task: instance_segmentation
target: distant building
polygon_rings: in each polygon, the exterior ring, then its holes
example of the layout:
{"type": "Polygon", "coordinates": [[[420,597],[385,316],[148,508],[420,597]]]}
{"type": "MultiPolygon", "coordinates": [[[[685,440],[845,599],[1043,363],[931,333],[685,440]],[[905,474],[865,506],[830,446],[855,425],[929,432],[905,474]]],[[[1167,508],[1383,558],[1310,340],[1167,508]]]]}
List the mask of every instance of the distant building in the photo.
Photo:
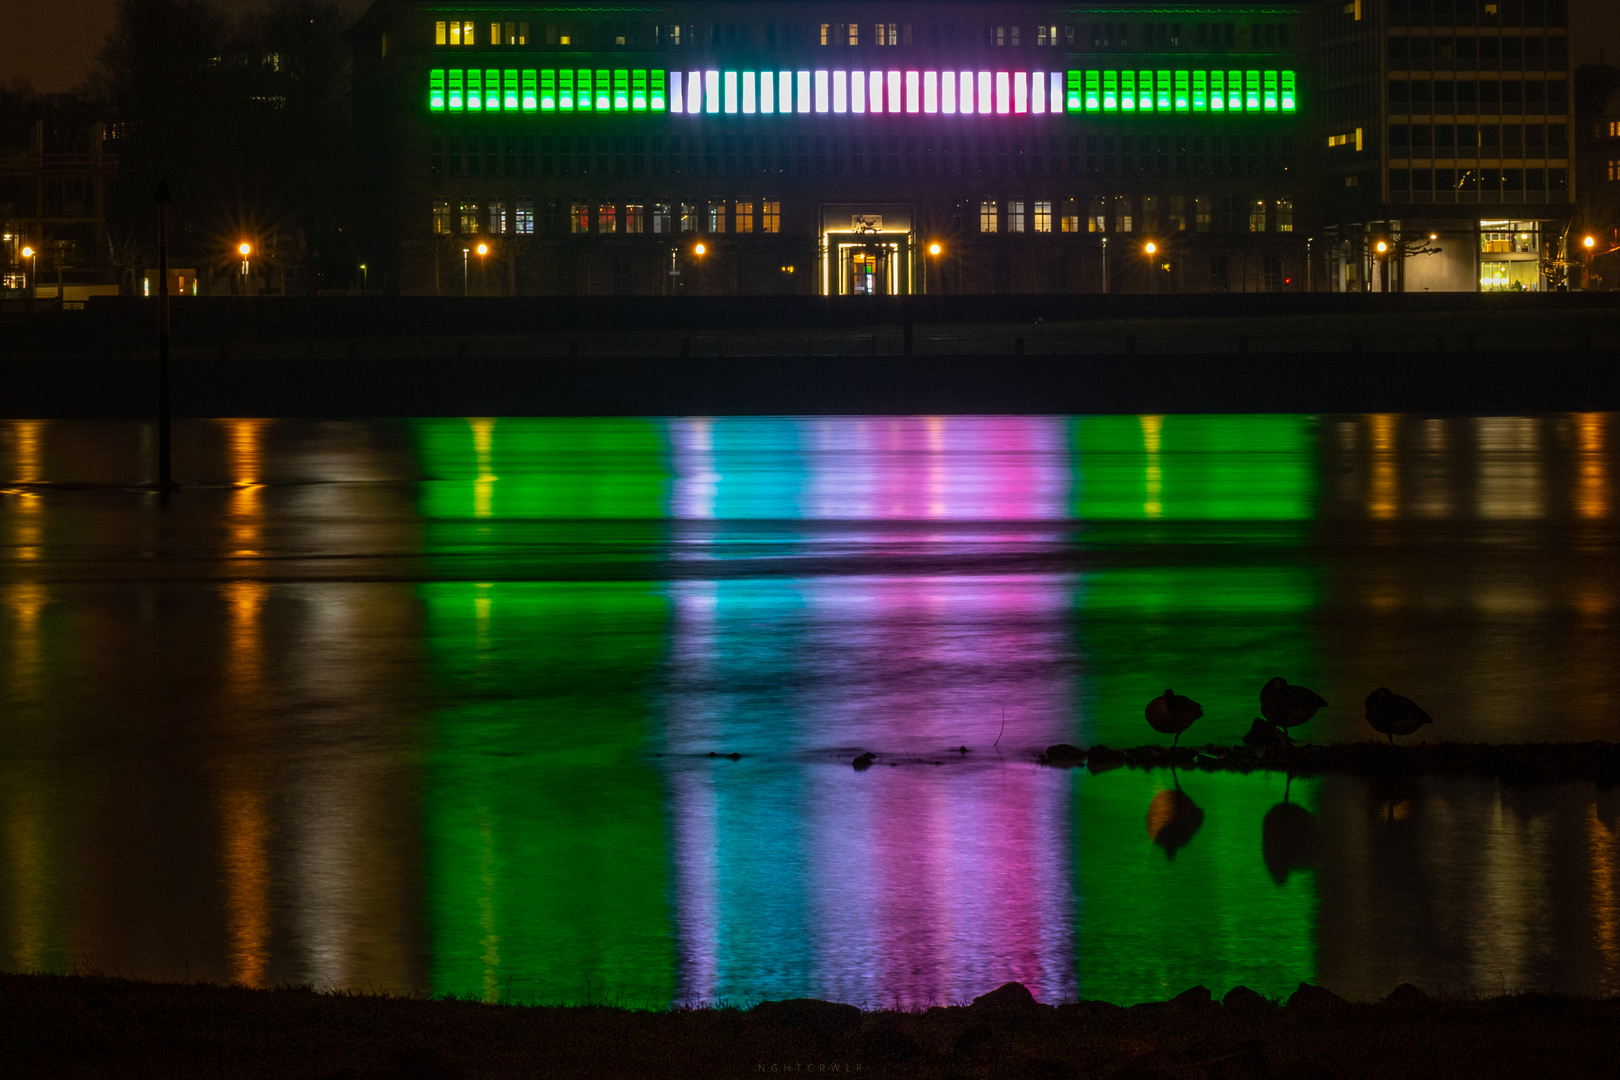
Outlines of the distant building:
{"type": "MultiPolygon", "coordinates": [[[[1322,281],[1323,90],[1315,72],[1322,8],[1316,1],[1171,3],[894,2],[877,9],[813,2],[457,6],[420,0],[378,0],[354,28],[354,111],[367,177],[372,282],[413,294],[830,294],[1301,291],[1322,281]]],[[[1382,201],[1381,168],[1369,164],[1368,182],[1382,201]]],[[[1371,104],[1362,128],[1380,127],[1380,104],[1371,104]]],[[[1542,199],[1536,213],[1550,220],[1564,211],[1542,199]]]]}
{"type": "MultiPolygon", "coordinates": [[[[1588,236],[1593,240],[1592,247],[1583,252],[1581,274],[1585,279],[1584,288],[1602,290],[1620,289],[1620,87],[1603,95],[1597,108],[1583,111],[1577,122],[1577,143],[1579,186],[1579,210],[1575,240],[1582,245],[1588,236]]],[[[1617,81],[1615,71],[1608,68],[1606,82],[1612,85],[1617,81]]]]}
{"type": "Polygon", "coordinates": [[[1573,129],[1566,0],[1337,0],[1324,6],[1321,46],[1322,109],[1328,140],[1323,178],[1329,280],[1334,290],[1451,291],[1545,290],[1562,284],[1576,189],[1570,142],[1573,129]]]}
{"type": "Polygon", "coordinates": [[[107,280],[110,262],[105,210],[107,186],[116,169],[116,155],[106,152],[103,126],[98,123],[64,134],[59,142],[48,139],[44,121],[33,123],[28,150],[0,151],[0,284],[8,294],[56,295],[57,284],[72,285],[107,280]]]}

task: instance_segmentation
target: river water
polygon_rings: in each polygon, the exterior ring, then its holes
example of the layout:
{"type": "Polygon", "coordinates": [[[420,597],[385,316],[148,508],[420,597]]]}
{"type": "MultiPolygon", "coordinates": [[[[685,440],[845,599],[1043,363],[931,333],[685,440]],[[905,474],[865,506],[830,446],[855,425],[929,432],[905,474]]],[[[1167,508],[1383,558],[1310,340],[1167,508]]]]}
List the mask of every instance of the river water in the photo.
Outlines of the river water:
{"type": "Polygon", "coordinates": [[[1044,769],[1033,758],[1048,743],[1153,743],[1142,706],[1168,686],[1204,703],[1190,742],[1236,742],[1257,712],[1258,687],[1274,673],[1319,689],[1332,706],[1295,735],[1314,742],[1371,739],[1359,703],[1379,684],[1416,698],[1438,721],[1413,738],[1500,741],[1620,739],[1616,416],[1567,414],[1529,417],[1181,416],[585,420],[211,421],[176,425],[176,492],[165,506],[148,490],[151,428],[118,422],[0,422],[0,968],[421,992],[528,1001],[709,1002],[810,995],[877,1007],[961,1001],[1017,978],[1044,1000],[1163,998],[1197,983],[1284,995],[1304,979],[1365,999],[1408,979],[1439,993],[1620,992],[1620,793],[1585,783],[1524,787],[1477,779],[1372,780],[1044,769]]]}

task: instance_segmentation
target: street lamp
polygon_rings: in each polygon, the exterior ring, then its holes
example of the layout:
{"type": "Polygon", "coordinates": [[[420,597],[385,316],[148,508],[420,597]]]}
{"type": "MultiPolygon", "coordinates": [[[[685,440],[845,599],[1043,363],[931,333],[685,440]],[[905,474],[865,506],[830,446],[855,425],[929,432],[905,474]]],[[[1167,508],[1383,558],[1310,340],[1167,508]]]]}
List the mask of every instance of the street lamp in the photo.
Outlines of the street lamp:
{"type": "Polygon", "coordinates": [[[486,272],[487,264],[484,258],[488,255],[490,248],[486,242],[479,242],[476,246],[476,252],[480,257],[480,269],[481,289],[484,289],[487,295],[487,276],[486,272]]]}
{"type": "Polygon", "coordinates": [[[23,258],[33,260],[33,265],[29,271],[28,280],[25,284],[25,290],[33,287],[34,279],[37,275],[37,262],[35,250],[32,247],[24,245],[21,250],[21,254],[23,258]]]}
{"type": "Polygon", "coordinates": [[[1388,293],[1389,289],[1389,276],[1387,256],[1389,245],[1385,240],[1378,240],[1375,245],[1375,249],[1379,263],[1379,276],[1380,292],[1388,293]]]}
{"type": "Polygon", "coordinates": [[[368,282],[368,268],[367,264],[363,263],[358,265],[362,273],[362,293],[366,290],[368,282]]]}
{"type": "Polygon", "coordinates": [[[466,247],[462,248],[463,258],[463,296],[468,296],[468,258],[470,249],[466,247]]]}
{"type": "Polygon", "coordinates": [[[244,241],[238,245],[237,251],[242,257],[241,268],[243,295],[250,294],[250,257],[252,250],[251,243],[244,241]]]}
{"type": "Polygon", "coordinates": [[[706,254],[706,246],[700,242],[694,245],[693,251],[696,256],[701,257],[706,254]]]}
{"type": "Polygon", "coordinates": [[[1584,249],[1582,263],[1582,278],[1581,287],[1584,292],[1588,288],[1590,272],[1590,259],[1594,251],[1596,240],[1592,235],[1587,235],[1581,240],[1584,249]]]}

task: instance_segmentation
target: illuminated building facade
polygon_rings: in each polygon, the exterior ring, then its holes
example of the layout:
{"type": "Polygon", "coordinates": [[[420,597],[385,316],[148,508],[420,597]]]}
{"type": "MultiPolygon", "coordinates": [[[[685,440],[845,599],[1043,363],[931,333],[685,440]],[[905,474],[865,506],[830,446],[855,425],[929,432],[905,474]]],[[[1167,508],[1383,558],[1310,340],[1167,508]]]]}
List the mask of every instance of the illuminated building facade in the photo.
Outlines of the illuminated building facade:
{"type": "Polygon", "coordinates": [[[1546,291],[1566,283],[1567,236],[1576,192],[1570,151],[1573,126],[1566,0],[1347,0],[1324,5],[1320,70],[1327,138],[1323,183],[1330,286],[1342,291],[1546,291]]]}
{"type": "Polygon", "coordinates": [[[354,28],[356,117],[364,158],[374,163],[372,238],[392,255],[383,275],[403,293],[425,295],[677,295],[1297,291],[1307,288],[1309,239],[1319,231],[1320,132],[1312,63],[1321,10],[1315,2],[1156,4],[895,3],[880,10],[816,3],[536,6],[379,0],[354,28]]]}

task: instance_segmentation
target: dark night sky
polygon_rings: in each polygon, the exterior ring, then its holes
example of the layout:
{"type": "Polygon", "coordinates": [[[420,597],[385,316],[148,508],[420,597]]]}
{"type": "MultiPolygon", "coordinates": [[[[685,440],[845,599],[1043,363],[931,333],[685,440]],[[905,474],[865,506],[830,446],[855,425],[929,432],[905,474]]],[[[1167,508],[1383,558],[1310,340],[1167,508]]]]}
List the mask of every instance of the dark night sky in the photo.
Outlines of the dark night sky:
{"type": "MultiPolygon", "coordinates": [[[[86,75],[112,23],[115,0],[24,0],[24,4],[5,18],[5,33],[0,34],[0,80],[26,79],[41,91],[69,90],[86,75]]],[[[1611,61],[1620,59],[1620,4],[1614,0],[1572,0],[1572,48],[1576,65],[1597,61],[1601,49],[1611,61]]],[[[263,9],[265,0],[214,0],[218,6],[234,12],[263,9]]],[[[354,0],[354,8],[359,11],[366,0],[354,0]]]]}

